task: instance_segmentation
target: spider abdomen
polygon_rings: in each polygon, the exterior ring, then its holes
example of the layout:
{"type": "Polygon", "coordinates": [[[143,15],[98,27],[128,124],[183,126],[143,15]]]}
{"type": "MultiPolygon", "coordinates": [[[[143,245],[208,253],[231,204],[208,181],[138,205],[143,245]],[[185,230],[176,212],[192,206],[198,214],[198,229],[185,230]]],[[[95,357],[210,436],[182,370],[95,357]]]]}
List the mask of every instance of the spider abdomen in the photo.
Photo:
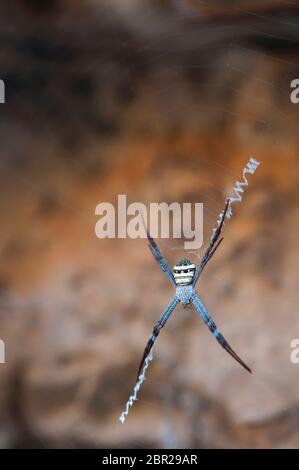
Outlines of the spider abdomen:
{"type": "Polygon", "coordinates": [[[192,284],[196,267],[195,266],[191,261],[185,258],[173,267],[173,273],[176,284],[179,285],[183,286],[192,284]]]}

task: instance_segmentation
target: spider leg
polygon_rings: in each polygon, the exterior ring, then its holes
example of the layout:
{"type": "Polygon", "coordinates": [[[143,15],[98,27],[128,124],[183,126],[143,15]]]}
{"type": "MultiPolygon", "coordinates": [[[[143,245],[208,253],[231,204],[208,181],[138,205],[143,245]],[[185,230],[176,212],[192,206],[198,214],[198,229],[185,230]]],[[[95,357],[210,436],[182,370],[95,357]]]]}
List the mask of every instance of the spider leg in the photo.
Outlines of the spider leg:
{"type": "Polygon", "coordinates": [[[161,253],[156,242],[155,241],[151,236],[148,230],[146,228],[147,237],[149,242],[148,246],[153,256],[159,265],[162,270],[173,283],[175,286],[176,284],[175,279],[173,273],[170,268],[168,263],[161,253]]]}
{"type": "Polygon", "coordinates": [[[145,360],[149,354],[158,336],[161,329],[162,328],[163,328],[167,321],[170,316],[174,310],[179,301],[176,297],[174,297],[169,304],[162,315],[160,319],[157,323],[154,328],[151,336],[147,344],[141,361],[139,367],[137,377],[137,381],[139,377],[144,364],[145,360]]]}
{"type": "Polygon", "coordinates": [[[219,239],[223,226],[226,215],[229,207],[230,199],[228,198],[221,216],[218,226],[214,232],[209,245],[207,248],[195,273],[193,282],[193,286],[195,285],[200,275],[204,268],[212,257],[219,246],[223,240],[223,238],[219,239]]]}
{"type": "Polygon", "coordinates": [[[216,339],[225,350],[238,362],[249,372],[252,373],[251,369],[245,364],[242,360],[234,351],[225,339],[218,329],[212,318],[196,294],[194,294],[192,298],[192,302],[194,306],[216,339]]]}

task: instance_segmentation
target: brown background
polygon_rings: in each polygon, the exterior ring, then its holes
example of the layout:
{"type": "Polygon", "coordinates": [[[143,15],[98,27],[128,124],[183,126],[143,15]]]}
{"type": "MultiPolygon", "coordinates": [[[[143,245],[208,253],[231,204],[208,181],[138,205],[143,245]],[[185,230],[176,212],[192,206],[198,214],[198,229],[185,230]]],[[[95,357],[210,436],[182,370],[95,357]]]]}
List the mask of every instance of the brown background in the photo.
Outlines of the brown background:
{"type": "MultiPolygon", "coordinates": [[[[299,29],[297,1],[148,1],[144,0],[10,1],[0,7],[0,74],[6,85],[6,105],[1,105],[0,136],[1,141],[0,336],[6,343],[6,364],[0,366],[0,447],[297,447],[299,443],[299,367],[290,362],[290,341],[299,336],[298,295],[298,179],[298,106],[290,102],[290,81],[299,77],[298,49],[299,29]],[[205,202],[205,238],[206,242],[225,198],[251,155],[262,162],[251,182],[241,205],[234,205],[234,216],[225,229],[225,242],[197,285],[202,299],[235,350],[254,369],[251,377],[219,347],[195,311],[179,307],[159,337],[153,362],[139,398],[123,427],[117,421],[133,385],[138,364],[149,333],[172,295],[172,287],[152,260],[144,240],[100,240],[95,237],[95,206],[100,202],[116,202],[117,194],[127,193],[129,202],[205,202]]],[[[172,250],[178,243],[162,239],[161,247],[172,264],[185,254],[183,250],[172,250]]]]}

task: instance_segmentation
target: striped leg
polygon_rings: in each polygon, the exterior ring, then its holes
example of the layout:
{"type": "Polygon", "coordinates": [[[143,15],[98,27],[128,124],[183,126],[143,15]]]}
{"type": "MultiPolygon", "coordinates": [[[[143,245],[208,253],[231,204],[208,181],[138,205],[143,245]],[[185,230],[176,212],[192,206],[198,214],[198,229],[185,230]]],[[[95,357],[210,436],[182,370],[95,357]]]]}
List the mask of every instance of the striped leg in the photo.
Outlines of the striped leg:
{"type": "Polygon", "coordinates": [[[209,245],[206,250],[201,260],[199,265],[196,269],[193,281],[193,287],[196,283],[203,270],[213,256],[219,246],[223,242],[223,238],[219,239],[221,234],[224,223],[230,203],[230,199],[227,199],[224,210],[222,211],[219,222],[217,227],[214,231],[209,245]]]}
{"type": "Polygon", "coordinates": [[[238,362],[249,372],[251,373],[251,370],[233,350],[218,329],[216,325],[208,312],[196,294],[194,294],[192,298],[192,302],[194,306],[216,339],[225,350],[238,362]]]}
{"type": "Polygon", "coordinates": [[[162,328],[163,328],[171,314],[175,308],[179,301],[175,296],[165,310],[157,324],[155,326],[152,334],[146,346],[138,371],[137,379],[138,381],[139,376],[144,364],[145,360],[150,352],[154,344],[161,329],[162,328]]]}
{"type": "Polygon", "coordinates": [[[162,270],[172,282],[175,286],[176,284],[172,270],[170,268],[168,263],[161,253],[156,242],[155,241],[151,236],[148,230],[146,229],[148,241],[148,246],[153,256],[159,265],[162,270]]]}

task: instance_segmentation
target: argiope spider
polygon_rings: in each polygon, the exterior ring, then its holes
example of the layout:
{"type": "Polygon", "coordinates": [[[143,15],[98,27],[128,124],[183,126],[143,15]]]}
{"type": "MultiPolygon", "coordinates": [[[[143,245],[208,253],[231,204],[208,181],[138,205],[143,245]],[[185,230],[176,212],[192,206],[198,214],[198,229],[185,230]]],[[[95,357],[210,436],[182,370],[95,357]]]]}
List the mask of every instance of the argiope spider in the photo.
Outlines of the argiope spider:
{"type": "Polygon", "coordinates": [[[223,239],[219,239],[231,199],[227,199],[225,207],[223,211],[217,228],[212,236],[211,241],[202,258],[200,263],[197,267],[189,260],[185,258],[175,265],[171,271],[168,263],[161,253],[156,243],[147,229],[148,245],[154,257],[164,272],[174,285],[176,289],[175,295],[165,310],[160,319],[155,326],[152,334],[146,346],[138,371],[137,381],[139,377],[145,362],[157,338],[160,331],[164,326],[177,305],[180,301],[184,307],[193,304],[195,308],[216,339],[225,350],[251,374],[251,370],[234,351],[220,332],[212,318],[202,303],[195,291],[195,286],[203,270],[216,251],[223,239]]]}

